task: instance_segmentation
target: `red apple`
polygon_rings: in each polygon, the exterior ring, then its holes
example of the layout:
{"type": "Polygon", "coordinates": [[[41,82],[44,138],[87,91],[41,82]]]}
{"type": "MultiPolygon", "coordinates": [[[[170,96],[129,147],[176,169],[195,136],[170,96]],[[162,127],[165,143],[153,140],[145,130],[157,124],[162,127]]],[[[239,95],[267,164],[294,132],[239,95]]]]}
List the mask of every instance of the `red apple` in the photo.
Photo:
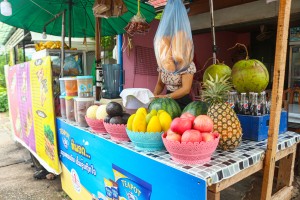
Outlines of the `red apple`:
{"type": "Polygon", "coordinates": [[[193,128],[200,131],[201,132],[212,132],[213,130],[213,122],[212,120],[209,116],[205,115],[200,115],[196,117],[193,124],[193,128]]]}
{"type": "Polygon", "coordinates": [[[214,140],[214,136],[210,133],[206,132],[202,133],[201,132],[202,137],[202,141],[207,142],[214,140]]]}
{"type": "Polygon", "coordinates": [[[180,117],[180,118],[187,119],[191,120],[192,122],[193,124],[193,122],[196,117],[190,113],[186,112],[187,113],[183,113],[180,117]]]}
{"type": "Polygon", "coordinates": [[[186,130],[190,130],[192,127],[192,123],[189,119],[185,119],[179,118],[178,117],[174,119],[171,124],[171,129],[172,131],[182,135],[186,130]]]}
{"type": "Polygon", "coordinates": [[[170,129],[167,130],[167,135],[176,134],[178,134],[170,129]]]}
{"type": "Polygon", "coordinates": [[[218,138],[220,134],[219,133],[215,131],[216,132],[212,132],[212,135],[215,137],[213,138],[218,138]]]}
{"type": "Polygon", "coordinates": [[[180,134],[172,133],[171,134],[167,134],[166,139],[168,140],[181,142],[181,135],[180,134]]]}
{"type": "Polygon", "coordinates": [[[184,142],[200,142],[202,141],[202,137],[200,132],[197,130],[192,129],[190,130],[186,130],[183,134],[181,138],[181,141],[184,142]]]}

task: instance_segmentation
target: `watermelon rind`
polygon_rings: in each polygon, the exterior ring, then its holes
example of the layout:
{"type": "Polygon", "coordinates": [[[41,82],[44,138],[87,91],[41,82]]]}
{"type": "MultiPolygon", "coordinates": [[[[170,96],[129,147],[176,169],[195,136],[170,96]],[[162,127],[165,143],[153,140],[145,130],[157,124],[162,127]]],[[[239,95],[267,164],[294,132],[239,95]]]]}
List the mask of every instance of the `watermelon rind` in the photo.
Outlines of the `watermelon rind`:
{"type": "Polygon", "coordinates": [[[184,109],[182,113],[182,114],[186,112],[187,112],[195,116],[202,115],[206,115],[209,107],[209,104],[205,102],[201,101],[194,101],[190,103],[184,108],[184,109]]]}
{"type": "Polygon", "coordinates": [[[150,104],[148,108],[148,112],[151,112],[151,110],[157,110],[155,111],[161,110],[165,110],[171,117],[173,119],[180,116],[181,115],[181,111],[180,107],[177,102],[173,99],[169,98],[156,98],[158,99],[154,99],[150,104]]]}

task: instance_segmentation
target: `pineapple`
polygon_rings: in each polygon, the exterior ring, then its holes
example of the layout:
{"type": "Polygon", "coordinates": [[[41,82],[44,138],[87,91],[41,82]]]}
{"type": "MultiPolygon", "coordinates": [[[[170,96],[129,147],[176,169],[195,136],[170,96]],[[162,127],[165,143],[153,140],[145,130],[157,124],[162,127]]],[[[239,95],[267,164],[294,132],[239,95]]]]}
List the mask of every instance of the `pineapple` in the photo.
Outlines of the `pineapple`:
{"type": "Polygon", "coordinates": [[[217,75],[214,80],[209,74],[209,79],[202,84],[204,89],[202,93],[204,100],[210,103],[210,106],[208,110],[207,115],[213,119],[214,125],[213,129],[219,133],[220,135],[219,147],[224,150],[231,150],[235,148],[240,144],[242,136],[242,130],[240,122],[234,110],[230,106],[229,104],[225,103],[226,97],[231,88],[231,84],[229,81],[230,77],[225,76],[220,78],[219,79],[217,75]]]}

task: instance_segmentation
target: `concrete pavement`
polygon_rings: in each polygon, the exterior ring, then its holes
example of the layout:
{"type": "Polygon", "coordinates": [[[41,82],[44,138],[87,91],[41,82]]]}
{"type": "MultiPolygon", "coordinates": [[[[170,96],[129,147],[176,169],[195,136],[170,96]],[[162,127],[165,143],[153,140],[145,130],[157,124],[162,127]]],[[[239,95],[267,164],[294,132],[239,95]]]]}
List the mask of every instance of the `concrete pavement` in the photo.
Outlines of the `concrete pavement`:
{"type": "Polygon", "coordinates": [[[31,162],[29,152],[22,146],[18,143],[13,141],[11,134],[11,128],[8,116],[8,113],[0,113],[0,200],[67,200],[71,199],[62,191],[60,179],[58,176],[55,180],[37,180],[32,177],[35,171],[35,168],[31,167],[31,162]]]}

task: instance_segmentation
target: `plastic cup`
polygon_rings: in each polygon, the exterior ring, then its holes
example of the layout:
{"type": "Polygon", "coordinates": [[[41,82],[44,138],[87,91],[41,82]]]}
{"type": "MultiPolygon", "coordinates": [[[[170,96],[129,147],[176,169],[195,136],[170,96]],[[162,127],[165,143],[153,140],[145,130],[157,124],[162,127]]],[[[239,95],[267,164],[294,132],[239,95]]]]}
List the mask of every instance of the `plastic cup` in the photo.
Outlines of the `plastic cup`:
{"type": "Polygon", "coordinates": [[[64,78],[59,78],[60,92],[61,95],[64,96],[66,95],[65,86],[65,82],[64,78]]]}
{"type": "Polygon", "coordinates": [[[71,121],[75,121],[74,106],[74,97],[72,96],[67,96],[65,97],[66,109],[66,115],[67,119],[71,121]]]}
{"type": "Polygon", "coordinates": [[[91,76],[77,76],[78,95],[79,98],[89,97],[93,97],[93,77],[91,76]]]}
{"type": "Polygon", "coordinates": [[[94,98],[81,98],[77,97],[79,98],[74,98],[76,106],[75,105],[76,109],[75,109],[76,114],[75,118],[77,118],[77,122],[78,126],[83,127],[87,127],[88,125],[85,118],[87,109],[91,106],[94,105],[94,98]]]}
{"type": "Polygon", "coordinates": [[[65,78],[61,78],[64,80],[65,84],[66,97],[67,96],[77,96],[78,92],[77,91],[77,78],[75,77],[63,77],[65,78]]]}
{"type": "Polygon", "coordinates": [[[66,119],[66,107],[65,96],[61,96],[59,97],[60,99],[60,109],[61,117],[65,119],[66,119]]]}

